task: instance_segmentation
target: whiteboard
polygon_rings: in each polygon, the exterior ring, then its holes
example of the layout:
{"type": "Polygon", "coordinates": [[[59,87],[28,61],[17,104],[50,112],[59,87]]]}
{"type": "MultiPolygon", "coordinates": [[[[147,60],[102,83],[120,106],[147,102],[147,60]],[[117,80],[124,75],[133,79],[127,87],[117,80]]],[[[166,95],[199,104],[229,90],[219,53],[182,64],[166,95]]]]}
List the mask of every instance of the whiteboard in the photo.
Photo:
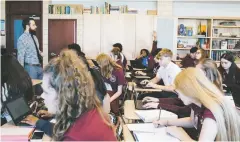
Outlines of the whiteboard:
{"type": "Polygon", "coordinates": [[[157,43],[158,48],[167,48],[171,50],[175,57],[177,50],[176,52],[177,43],[176,45],[177,35],[177,20],[174,18],[162,17],[158,17],[157,26],[157,37],[158,45],[157,43]]]}
{"type": "Polygon", "coordinates": [[[97,55],[101,52],[101,47],[100,36],[101,30],[100,19],[100,15],[94,15],[90,14],[92,15],[84,15],[83,29],[83,51],[86,55],[86,56],[90,58],[95,59],[97,55]]]}

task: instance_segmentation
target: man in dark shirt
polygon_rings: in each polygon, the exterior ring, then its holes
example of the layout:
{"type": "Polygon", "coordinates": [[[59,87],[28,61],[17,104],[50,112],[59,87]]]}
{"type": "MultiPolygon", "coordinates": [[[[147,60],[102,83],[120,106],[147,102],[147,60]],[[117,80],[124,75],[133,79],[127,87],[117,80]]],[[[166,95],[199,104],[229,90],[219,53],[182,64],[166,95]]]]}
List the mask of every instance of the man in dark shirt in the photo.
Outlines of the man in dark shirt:
{"type": "Polygon", "coordinates": [[[182,60],[180,64],[180,67],[183,68],[191,67],[195,67],[196,63],[195,64],[196,58],[196,53],[198,49],[197,47],[192,47],[190,50],[190,54],[187,54],[182,60]]]}

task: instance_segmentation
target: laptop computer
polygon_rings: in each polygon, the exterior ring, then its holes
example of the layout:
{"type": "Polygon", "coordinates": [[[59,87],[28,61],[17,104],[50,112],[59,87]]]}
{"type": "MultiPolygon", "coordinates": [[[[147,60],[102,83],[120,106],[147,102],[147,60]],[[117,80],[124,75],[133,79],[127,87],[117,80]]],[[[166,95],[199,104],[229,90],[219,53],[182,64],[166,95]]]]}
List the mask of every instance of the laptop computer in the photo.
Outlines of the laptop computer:
{"type": "Polygon", "coordinates": [[[135,60],[130,60],[130,64],[133,70],[135,69],[133,68],[140,69],[145,69],[147,67],[145,67],[137,61],[135,60]]]}
{"type": "Polygon", "coordinates": [[[28,124],[20,122],[27,117],[27,116],[31,114],[34,115],[31,110],[26,101],[24,98],[25,97],[19,97],[19,98],[11,100],[12,101],[5,102],[5,105],[15,125],[20,126],[31,126],[28,124]]]}

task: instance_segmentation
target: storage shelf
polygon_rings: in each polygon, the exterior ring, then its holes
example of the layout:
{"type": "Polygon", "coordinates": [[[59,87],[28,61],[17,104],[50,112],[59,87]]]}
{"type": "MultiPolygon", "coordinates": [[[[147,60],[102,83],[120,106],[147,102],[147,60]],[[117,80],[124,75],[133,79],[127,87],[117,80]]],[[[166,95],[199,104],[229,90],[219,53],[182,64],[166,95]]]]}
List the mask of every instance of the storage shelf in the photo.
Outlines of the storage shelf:
{"type": "Polygon", "coordinates": [[[183,38],[192,39],[205,38],[209,38],[211,37],[207,37],[193,36],[176,36],[179,38],[183,38]]]}
{"type": "Polygon", "coordinates": [[[211,49],[214,51],[240,51],[240,49],[211,49]]]}
{"type": "MultiPolygon", "coordinates": [[[[192,48],[177,48],[177,50],[190,50],[192,48]]],[[[211,50],[209,49],[202,49],[205,50],[211,50]]]]}
{"type": "Polygon", "coordinates": [[[220,25],[216,26],[212,26],[215,28],[240,28],[240,26],[223,26],[220,25]]]}
{"type": "Polygon", "coordinates": [[[240,40],[240,37],[235,37],[237,38],[233,37],[211,37],[214,39],[225,39],[236,40],[240,40]]]}

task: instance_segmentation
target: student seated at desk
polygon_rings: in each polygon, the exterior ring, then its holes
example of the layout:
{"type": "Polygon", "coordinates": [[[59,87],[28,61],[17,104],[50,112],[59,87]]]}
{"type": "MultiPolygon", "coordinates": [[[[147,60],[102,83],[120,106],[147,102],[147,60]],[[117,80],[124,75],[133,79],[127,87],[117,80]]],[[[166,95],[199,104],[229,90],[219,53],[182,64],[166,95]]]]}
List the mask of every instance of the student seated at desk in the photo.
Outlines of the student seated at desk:
{"type": "MultiPolygon", "coordinates": [[[[125,56],[122,52],[123,48],[122,49],[122,44],[120,43],[116,43],[113,45],[113,49],[118,48],[120,53],[119,54],[117,58],[118,60],[121,61],[122,65],[123,65],[123,69],[125,69],[127,65],[127,60],[125,56]]],[[[115,52],[113,55],[113,51],[110,55],[111,58],[114,59],[116,58],[115,56],[115,52]]],[[[115,59],[114,61],[116,61],[115,59]]]]}
{"type": "Polygon", "coordinates": [[[225,99],[223,92],[216,87],[205,75],[203,71],[196,68],[187,68],[178,74],[174,82],[175,88],[178,94],[179,98],[183,101],[185,105],[191,105],[191,116],[184,118],[172,120],[164,120],[154,121],[155,126],[161,125],[164,126],[168,126],[166,130],[169,134],[177,138],[182,141],[191,141],[193,140],[181,127],[191,128],[195,128],[199,133],[195,136],[194,140],[202,141],[240,141],[240,118],[236,110],[229,101],[225,99]]]}
{"type": "Polygon", "coordinates": [[[80,58],[86,65],[88,68],[88,69],[92,76],[95,84],[96,92],[96,93],[98,97],[101,102],[101,103],[106,102],[107,102],[108,99],[109,101],[109,94],[108,96],[107,92],[102,75],[101,75],[99,67],[95,65],[96,63],[94,65],[93,60],[87,60],[85,56],[85,53],[82,52],[80,46],[77,44],[72,44],[68,46],[69,49],[75,51],[80,58]]]}
{"type": "Polygon", "coordinates": [[[29,75],[24,69],[18,61],[13,55],[6,54],[2,56],[1,57],[1,104],[0,104],[2,120],[2,125],[4,124],[3,122],[9,121],[12,119],[11,118],[5,109],[5,107],[1,105],[6,101],[13,99],[19,98],[20,96],[24,96],[25,100],[29,103],[33,100],[34,93],[33,88],[32,81],[29,75]]]}
{"type": "Polygon", "coordinates": [[[158,92],[143,94],[140,95],[138,99],[142,100],[144,97],[148,96],[160,98],[177,97],[176,93],[174,93],[173,83],[175,78],[180,71],[181,73],[181,70],[178,65],[174,64],[171,60],[173,54],[171,50],[167,49],[162,49],[159,53],[160,58],[159,61],[160,68],[158,70],[156,77],[149,81],[148,80],[144,80],[140,83],[147,83],[146,87],[151,87],[155,89],[159,89],[163,90],[162,92],[158,92]],[[163,81],[165,86],[159,85],[156,84],[162,79],[163,81]]]}
{"type": "Polygon", "coordinates": [[[91,76],[88,72],[86,65],[79,59],[75,52],[68,50],[61,52],[59,57],[52,59],[49,63],[44,70],[43,81],[42,85],[44,92],[42,96],[44,99],[49,112],[52,114],[56,114],[56,122],[54,126],[50,122],[43,120],[39,119],[31,115],[26,118],[23,122],[33,125],[36,125],[36,128],[41,130],[52,137],[54,141],[116,141],[116,138],[114,134],[113,129],[111,125],[107,116],[102,109],[101,104],[98,98],[97,98],[93,80],[91,76]]]}
{"type": "Polygon", "coordinates": [[[240,70],[234,61],[234,58],[233,53],[229,52],[224,54],[223,54],[220,59],[221,63],[220,61],[219,72],[220,72],[223,79],[224,88],[226,88],[230,89],[231,92],[238,94],[240,91],[240,70]]]}
{"type": "Polygon", "coordinates": [[[139,66],[140,67],[144,68],[153,69],[154,64],[154,60],[152,56],[147,49],[143,49],[140,51],[140,55],[135,59],[135,62],[136,60],[139,66]]]}
{"type": "Polygon", "coordinates": [[[196,64],[198,64],[198,61],[202,60],[208,57],[207,56],[207,55],[205,50],[201,48],[198,48],[197,52],[196,53],[196,64]]]}
{"type": "Polygon", "coordinates": [[[124,83],[125,85],[125,80],[123,70],[121,66],[120,66],[115,62],[106,54],[103,53],[103,54],[98,55],[96,59],[101,69],[101,73],[104,78],[104,81],[108,92],[110,96],[111,110],[114,114],[118,116],[119,114],[119,97],[121,96],[123,88],[124,83]]]}
{"type": "Polygon", "coordinates": [[[152,52],[152,54],[154,58],[154,64],[152,68],[148,68],[145,70],[141,71],[137,71],[134,73],[138,75],[149,76],[150,78],[154,78],[155,77],[158,70],[160,66],[159,63],[159,58],[158,53],[163,49],[158,48],[158,50],[157,48],[153,54],[152,52]]]}
{"type": "MultiPolygon", "coordinates": [[[[184,105],[184,103],[178,98],[159,98],[161,99],[150,97],[146,97],[142,100],[145,102],[149,102],[150,103],[146,103],[143,107],[148,108],[161,108],[172,112],[177,114],[180,117],[186,117],[190,116],[190,112],[191,110],[189,106],[184,105]]],[[[206,58],[202,60],[201,60],[196,67],[196,68],[200,69],[205,72],[206,77],[212,82],[222,91],[222,79],[220,74],[217,68],[217,64],[213,60],[206,58]]]]}
{"type": "Polygon", "coordinates": [[[180,67],[183,68],[191,67],[195,67],[196,63],[196,53],[198,49],[197,47],[192,47],[190,50],[190,54],[187,54],[182,60],[180,64],[180,67]]]}

